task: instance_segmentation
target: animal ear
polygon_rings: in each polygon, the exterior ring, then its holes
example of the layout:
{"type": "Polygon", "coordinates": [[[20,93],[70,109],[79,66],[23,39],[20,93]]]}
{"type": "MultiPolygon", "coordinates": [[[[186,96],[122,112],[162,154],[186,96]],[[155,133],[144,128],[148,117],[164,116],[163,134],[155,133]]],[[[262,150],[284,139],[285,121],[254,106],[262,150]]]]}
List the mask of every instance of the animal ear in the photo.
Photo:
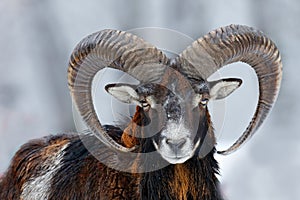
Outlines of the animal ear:
{"type": "Polygon", "coordinates": [[[212,100],[216,100],[225,98],[228,96],[238,88],[241,86],[242,82],[242,80],[241,79],[233,78],[230,78],[226,79],[222,79],[215,81],[209,82],[210,92],[210,99],[212,100]]]}
{"type": "Polygon", "coordinates": [[[109,84],[105,86],[105,90],[111,95],[120,101],[125,103],[132,104],[139,104],[139,94],[133,89],[137,86],[133,86],[128,84],[121,84],[117,83],[119,84],[109,84]]]}

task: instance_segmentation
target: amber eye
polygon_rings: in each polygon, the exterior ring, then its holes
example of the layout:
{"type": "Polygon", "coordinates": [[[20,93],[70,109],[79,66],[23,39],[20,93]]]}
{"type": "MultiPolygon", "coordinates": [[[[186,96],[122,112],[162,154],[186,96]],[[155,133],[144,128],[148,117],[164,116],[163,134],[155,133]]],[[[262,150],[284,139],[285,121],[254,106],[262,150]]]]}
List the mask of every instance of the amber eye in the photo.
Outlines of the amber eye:
{"type": "Polygon", "coordinates": [[[145,100],[141,100],[143,101],[140,101],[142,108],[146,111],[148,111],[150,108],[150,104],[145,100]]]}
{"type": "Polygon", "coordinates": [[[209,100],[208,98],[204,98],[202,99],[201,99],[200,103],[202,106],[206,106],[209,100]]]}

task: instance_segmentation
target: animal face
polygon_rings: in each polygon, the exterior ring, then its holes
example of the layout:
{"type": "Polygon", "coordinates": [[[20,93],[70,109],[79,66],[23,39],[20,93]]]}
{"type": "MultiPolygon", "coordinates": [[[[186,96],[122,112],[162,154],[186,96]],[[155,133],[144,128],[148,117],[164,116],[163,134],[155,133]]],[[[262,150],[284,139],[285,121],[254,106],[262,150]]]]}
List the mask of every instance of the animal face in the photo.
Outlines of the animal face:
{"type": "Polygon", "coordinates": [[[142,127],[143,133],[136,133],[135,136],[139,135],[141,137],[150,138],[155,148],[165,160],[172,164],[182,163],[189,159],[194,155],[203,139],[201,132],[203,129],[207,129],[208,120],[207,115],[207,104],[209,100],[221,99],[226,97],[241,85],[241,79],[224,79],[209,83],[203,80],[190,80],[185,77],[179,72],[170,68],[162,78],[160,84],[156,83],[146,83],[141,85],[115,84],[110,84],[106,86],[106,91],[119,100],[125,103],[134,104],[140,107],[140,113],[142,111],[143,121],[135,122],[142,127]]]}
{"type": "MultiPolygon", "coordinates": [[[[122,84],[110,85],[106,87],[108,92],[123,102],[137,104],[137,111],[146,117],[141,121],[134,117],[133,122],[139,121],[140,126],[144,133],[132,138],[142,137],[148,137],[153,144],[147,152],[153,152],[154,147],[169,163],[182,163],[197,151],[198,142],[205,144],[202,136],[206,134],[213,138],[213,127],[210,122],[209,115],[206,105],[208,101],[225,98],[239,86],[242,81],[235,79],[224,79],[212,82],[207,81],[211,75],[228,64],[239,62],[247,63],[256,73],[259,86],[259,96],[255,112],[250,122],[239,138],[226,150],[216,151],[224,155],[234,152],[253,136],[265,119],[277,98],[280,86],[282,74],[282,65],[279,51],[274,43],[261,32],[253,28],[239,25],[230,25],[212,31],[195,41],[178,55],[170,57],[154,46],[133,34],[122,31],[108,29],[94,33],[83,39],[75,48],[70,59],[68,71],[68,82],[73,101],[89,129],[103,144],[117,152],[117,158],[121,158],[125,153],[136,152],[135,143],[127,143],[121,144],[113,139],[110,134],[102,125],[98,118],[94,107],[91,89],[93,80],[97,72],[107,67],[120,70],[137,79],[141,84],[137,86],[122,84]],[[152,83],[166,88],[156,87],[152,87],[152,83]]],[[[129,132],[131,127],[125,127],[129,132]]],[[[133,128],[130,132],[136,132],[133,128]]],[[[143,153],[144,149],[139,148],[143,153]]]]}

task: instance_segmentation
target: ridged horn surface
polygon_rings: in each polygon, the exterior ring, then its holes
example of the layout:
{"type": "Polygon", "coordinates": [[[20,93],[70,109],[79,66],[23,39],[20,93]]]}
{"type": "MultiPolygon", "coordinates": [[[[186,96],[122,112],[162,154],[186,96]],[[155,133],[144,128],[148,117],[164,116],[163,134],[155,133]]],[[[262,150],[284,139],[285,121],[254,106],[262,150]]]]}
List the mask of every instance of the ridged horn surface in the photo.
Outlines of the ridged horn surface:
{"type": "Polygon", "coordinates": [[[112,147],[123,152],[128,152],[132,150],[124,147],[113,140],[104,130],[96,114],[92,98],[92,81],[97,72],[106,67],[113,68],[124,71],[142,82],[153,81],[160,78],[164,72],[165,68],[164,66],[168,63],[168,58],[160,51],[140,38],[134,35],[120,31],[114,30],[104,30],[90,35],[82,40],[76,47],[72,53],[69,63],[68,72],[68,82],[70,91],[73,101],[84,121],[91,131],[105,144],[109,147],[112,147]]]}
{"type": "Polygon", "coordinates": [[[228,64],[241,61],[248,64],[254,69],[258,78],[259,86],[259,98],[255,113],[250,123],[246,129],[233,145],[226,150],[217,152],[221,154],[228,154],[236,150],[249,139],[253,135],[263,122],[276,100],[280,87],[282,76],[282,66],[280,54],[274,43],[261,32],[250,27],[239,25],[229,25],[231,26],[222,27],[209,33],[196,41],[179,55],[178,60],[182,66],[182,70],[188,77],[197,78],[202,78],[206,79],[219,69],[228,64]]]}

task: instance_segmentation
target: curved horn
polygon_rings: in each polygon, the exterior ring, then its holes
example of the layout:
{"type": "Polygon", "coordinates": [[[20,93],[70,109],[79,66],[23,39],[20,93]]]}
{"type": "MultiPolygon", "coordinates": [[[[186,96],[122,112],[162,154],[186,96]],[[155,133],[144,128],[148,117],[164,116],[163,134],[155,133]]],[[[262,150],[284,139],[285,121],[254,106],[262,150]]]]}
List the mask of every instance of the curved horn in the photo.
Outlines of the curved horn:
{"type": "Polygon", "coordinates": [[[249,125],[243,133],[233,145],[226,150],[217,152],[221,154],[228,154],[236,150],[252,136],[260,126],[266,117],[273,105],[277,97],[279,91],[282,75],[282,65],[279,51],[273,42],[269,39],[261,32],[250,27],[238,25],[230,25],[213,31],[203,37],[192,43],[192,45],[182,52],[178,59],[182,64],[182,71],[187,74],[188,77],[201,78],[207,79],[212,74],[224,66],[231,63],[240,61],[249,64],[255,71],[257,75],[259,84],[259,98],[255,113],[249,125]]]}
{"type": "Polygon", "coordinates": [[[86,124],[92,132],[94,134],[105,144],[109,147],[112,147],[123,152],[127,152],[133,150],[124,147],[113,140],[103,128],[98,118],[94,108],[91,92],[92,84],[93,79],[97,72],[106,67],[109,67],[121,70],[131,75],[141,81],[150,81],[159,77],[163,72],[164,66],[168,61],[167,57],[160,51],[140,38],[131,34],[115,30],[104,30],[90,35],[82,40],[76,47],[72,53],[69,63],[68,72],[68,82],[70,91],[73,101],[86,124]]]}

